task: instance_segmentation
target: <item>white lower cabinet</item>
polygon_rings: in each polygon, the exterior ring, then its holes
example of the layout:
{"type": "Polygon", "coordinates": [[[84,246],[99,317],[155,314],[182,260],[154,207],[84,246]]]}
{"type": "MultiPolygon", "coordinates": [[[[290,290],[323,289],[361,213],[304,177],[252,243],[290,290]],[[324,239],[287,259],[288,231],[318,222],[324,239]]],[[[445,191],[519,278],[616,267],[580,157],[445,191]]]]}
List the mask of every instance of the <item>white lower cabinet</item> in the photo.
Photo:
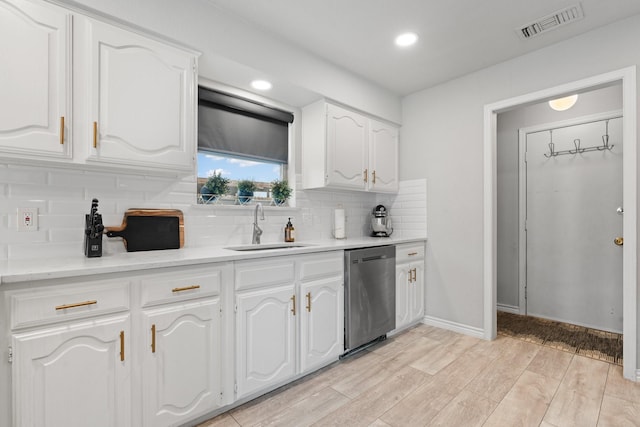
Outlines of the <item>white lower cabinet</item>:
{"type": "Polygon", "coordinates": [[[323,365],[328,361],[337,359],[338,356],[344,352],[343,335],[343,278],[329,278],[322,280],[300,284],[300,293],[303,297],[300,319],[301,330],[300,339],[301,356],[300,361],[300,371],[304,373],[323,365]]]}
{"type": "Polygon", "coordinates": [[[128,315],[100,318],[74,322],[55,327],[14,334],[12,338],[12,351],[14,355],[12,372],[14,388],[14,425],[22,427],[51,426],[81,427],[88,426],[131,426],[131,378],[132,366],[129,352],[131,323],[128,315]]]}
{"type": "Polygon", "coordinates": [[[336,361],[344,351],[344,254],[342,250],[302,255],[265,257],[261,259],[99,275],[91,280],[79,278],[42,280],[37,283],[8,285],[0,293],[0,345],[9,347],[7,364],[0,364],[0,374],[12,380],[0,383],[0,423],[19,427],[62,426],[169,426],[182,425],[216,412],[240,399],[255,396],[336,361]]]}
{"type": "Polygon", "coordinates": [[[206,413],[220,406],[220,300],[216,298],[183,305],[164,307],[143,312],[143,322],[147,337],[143,357],[142,372],[143,426],[165,426],[174,425],[182,420],[206,413]]]}
{"type": "Polygon", "coordinates": [[[396,246],[396,329],[401,329],[414,323],[421,319],[424,315],[424,270],[425,266],[424,255],[424,244],[405,244],[396,246]]]}
{"type": "Polygon", "coordinates": [[[295,305],[295,292],[293,283],[280,286],[238,293],[236,298],[237,304],[236,330],[237,340],[237,398],[241,398],[264,387],[282,382],[295,374],[295,317],[293,312],[295,305]]]}
{"type": "MultiPolygon", "coordinates": [[[[0,304],[9,307],[8,314],[0,313],[9,326],[13,404],[13,425],[21,427],[60,426],[159,426],[180,425],[215,410],[232,399],[233,376],[223,374],[223,365],[232,363],[233,353],[232,341],[232,335],[222,330],[232,328],[233,317],[223,309],[231,307],[233,268],[231,262],[184,268],[155,269],[153,273],[133,272],[126,279],[116,278],[60,285],[57,281],[43,281],[41,286],[0,292],[0,304]]],[[[0,413],[4,406],[0,401],[0,413]]]]}
{"type": "Polygon", "coordinates": [[[344,350],[343,339],[344,304],[343,299],[343,251],[268,260],[236,262],[236,398],[240,399],[257,392],[283,383],[297,375],[306,373],[337,360],[344,350]]]}
{"type": "Polygon", "coordinates": [[[167,269],[161,273],[146,275],[140,281],[141,318],[139,322],[143,336],[138,338],[141,344],[138,348],[141,364],[142,426],[153,427],[178,425],[221,407],[222,377],[222,335],[223,313],[222,301],[225,284],[231,286],[232,264],[215,264],[204,267],[194,267],[186,269],[167,269]]]}

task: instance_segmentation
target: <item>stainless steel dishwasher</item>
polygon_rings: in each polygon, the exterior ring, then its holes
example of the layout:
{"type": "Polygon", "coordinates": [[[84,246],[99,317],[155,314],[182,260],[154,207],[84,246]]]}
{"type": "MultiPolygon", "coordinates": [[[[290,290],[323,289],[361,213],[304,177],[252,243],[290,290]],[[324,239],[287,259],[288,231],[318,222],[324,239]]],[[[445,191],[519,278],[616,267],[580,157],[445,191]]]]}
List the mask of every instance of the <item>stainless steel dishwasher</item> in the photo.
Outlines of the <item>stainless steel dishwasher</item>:
{"type": "Polygon", "coordinates": [[[386,337],[386,333],[395,328],[395,309],[396,305],[395,284],[395,246],[389,245],[345,251],[345,349],[346,353],[350,352],[377,339],[386,337]]]}

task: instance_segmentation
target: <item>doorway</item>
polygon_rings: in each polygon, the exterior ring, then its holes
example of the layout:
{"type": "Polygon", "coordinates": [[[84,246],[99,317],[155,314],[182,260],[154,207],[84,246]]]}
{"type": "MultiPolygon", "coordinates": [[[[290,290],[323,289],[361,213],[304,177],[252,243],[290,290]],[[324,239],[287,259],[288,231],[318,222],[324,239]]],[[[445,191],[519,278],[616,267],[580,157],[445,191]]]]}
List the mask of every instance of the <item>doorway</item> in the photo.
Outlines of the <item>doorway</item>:
{"type": "Polygon", "coordinates": [[[610,332],[622,333],[622,243],[615,240],[622,235],[622,118],[620,112],[611,112],[523,129],[519,131],[520,178],[520,293],[524,294],[524,312],[528,315],[610,332]]]}
{"type": "Polygon", "coordinates": [[[623,376],[637,382],[636,366],[637,362],[637,262],[636,257],[637,247],[637,187],[636,124],[636,67],[631,67],[521,96],[486,105],[484,111],[484,238],[484,336],[488,339],[496,338],[497,272],[497,129],[497,114],[518,107],[589,90],[618,82],[622,82],[623,98],[622,114],[625,118],[622,131],[625,143],[623,161],[623,204],[625,212],[623,219],[624,239],[623,256],[623,332],[625,336],[623,376]]]}

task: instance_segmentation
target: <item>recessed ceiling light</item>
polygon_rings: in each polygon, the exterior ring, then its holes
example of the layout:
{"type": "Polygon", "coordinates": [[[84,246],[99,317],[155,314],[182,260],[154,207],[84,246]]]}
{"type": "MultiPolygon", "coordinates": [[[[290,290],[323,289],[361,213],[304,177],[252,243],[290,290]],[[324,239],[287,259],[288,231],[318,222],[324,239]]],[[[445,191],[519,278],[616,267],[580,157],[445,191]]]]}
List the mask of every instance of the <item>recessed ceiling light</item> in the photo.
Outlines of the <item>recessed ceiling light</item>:
{"type": "Polygon", "coordinates": [[[564,111],[569,109],[574,106],[578,98],[578,94],[569,96],[552,100],[551,99],[548,103],[551,108],[556,111],[564,111]]]}
{"type": "Polygon", "coordinates": [[[411,32],[407,32],[397,36],[395,39],[395,44],[398,46],[403,47],[407,47],[412,45],[416,43],[418,39],[418,37],[416,33],[411,32]]]}
{"type": "Polygon", "coordinates": [[[255,80],[251,82],[251,86],[255,89],[264,91],[268,90],[272,88],[272,84],[270,82],[263,80],[255,80]]]}

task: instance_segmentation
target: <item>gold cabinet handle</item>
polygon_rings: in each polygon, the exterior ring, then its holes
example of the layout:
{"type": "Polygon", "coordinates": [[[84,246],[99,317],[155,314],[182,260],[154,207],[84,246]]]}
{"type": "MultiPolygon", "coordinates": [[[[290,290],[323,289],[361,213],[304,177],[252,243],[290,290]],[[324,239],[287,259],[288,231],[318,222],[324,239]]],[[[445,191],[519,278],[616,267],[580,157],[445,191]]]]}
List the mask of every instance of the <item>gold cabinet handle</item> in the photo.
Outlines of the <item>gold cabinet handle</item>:
{"type": "Polygon", "coordinates": [[[311,312],[311,292],[308,292],[306,295],[307,300],[307,304],[306,308],[308,312],[311,312]]]}
{"type": "Polygon", "coordinates": [[[152,324],[151,329],[151,345],[152,353],[155,353],[156,351],[156,325],[154,324],[152,324]]]}
{"type": "Polygon", "coordinates": [[[200,285],[191,285],[193,286],[181,287],[173,288],[172,291],[174,293],[191,290],[199,289],[200,287],[200,285]]]}
{"type": "Polygon", "coordinates": [[[417,280],[417,273],[416,268],[413,268],[413,282],[416,282],[417,280]]]}
{"type": "Polygon", "coordinates": [[[368,182],[368,169],[365,169],[364,172],[364,181],[365,183],[368,182]]]}
{"type": "Polygon", "coordinates": [[[64,144],[65,126],[65,119],[63,115],[61,118],[60,116],[60,145],[62,145],[64,144]]]}
{"type": "Polygon", "coordinates": [[[412,270],[411,268],[408,272],[408,282],[411,283],[412,283],[413,280],[412,275],[412,270]]]}
{"type": "Polygon", "coordinates": [[[623,237],[616,237],[614,240],[614,244],[620,246],[622,246],[624,242],[624,241],[623,237]]]}
{"type": "Polygon", "coordinates": [[[291,311],[294,316],[296,315],[296,298],[295,293],[291,298],[292,302],[292,306],[291,311]]]}
{"type": "Polygon", "coordinates": [[[89,300],[91,301],[79,302],[80,303],[65,304],[58,306],[55,307],[55,310],[62,310],[72,308],[97,304],[97,300],[89,300]]]}
{"type": "Polygon", "coordinates": [[[124,331],[121,331],[120,334],[120,360],[123,361],[125,360],[125,338],[124,331]]]}
{"type": "Polygon", "coordinates": [[[376,173],[375,169],[372,173],[372,183],[375,184],[376,182],[376,173]]]}
{"type": "Polygon", "coordinates": [[[407,254],[409,255],[407,256],[414,256],[418,254],[417,252],[412,252],[407,254]]]}
{"type": "Polygon", "coordinates": [[[93,147],[96,148],[97,148],[98,130],[98,125],[96,121],[94,121],[93,124],[93,147]]]}

